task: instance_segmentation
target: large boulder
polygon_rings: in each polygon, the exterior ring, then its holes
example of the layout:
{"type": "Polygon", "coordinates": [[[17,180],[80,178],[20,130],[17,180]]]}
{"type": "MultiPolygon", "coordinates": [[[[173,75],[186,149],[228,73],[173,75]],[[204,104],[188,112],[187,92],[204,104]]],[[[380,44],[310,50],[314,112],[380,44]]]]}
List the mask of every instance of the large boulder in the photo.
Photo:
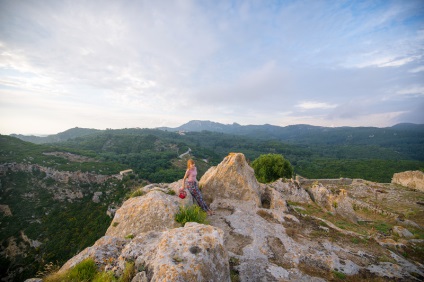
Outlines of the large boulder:
{"type": "Polygon", "coordinates": [[[312,186],[309,190],[311,194],[311,196],[314,202],[323,208],[329,211],[334,211],[334,206],[333,197],[334,197],[330,190],[329,190],[324,186],[322,184],[318,183],[313,185],[312,186]]]}
{"type": "Polygon", "coordinates": [[[148,273],[149,281],[230,281],[229,260],[227,252],[224,246],[224,235],[223,231],[215,227],[198,224],[198,223],[191,222],[186,224],[184,228],[177,228],[166,232],[156,246],[155,253],[151,260],[147,260],[142,256],[136,260],[136,265],[144,266],[151,271],[148,273]]]}
{"type": "Polygon", "coordinates": [[[204,199],[209,204],[218,199],[230,199],[238,201],[243,201],[254,202],[257,207],[261,207],[260,192],[260,186],[254,174],[254,170],[247,163],[244,155],[240,153],[230,153],[218,166],[210,168],[202,177],[199,182],[204,199]]]}
{"type": "Polygon", "coordinates": [[[230,281],[229,259],[227,251],[224,246],[224,234],[222,230],[216,227],[190,222],[183,227],[160,232],[154,231],[143,233],[132,239],[123,239],[110,236],[105,236],[98,240],[93,246],[86,249],[71,259],[61,268],[60,272],[66,271],[87,258],[91,258],[95,261],[99,268],[105,271],[113,271],[118,277],[123,274],[126,262],[130,261],[135,262],[136,276],[142,282],[145,276],[147,281],[230,281]]]}
{"type": "Polygon", "coordinates": [[[160,191],[152,191],[141,197],[135,197],[125,201],[121,208],[116,211],[114,218],[106,233],[107,236],[113,236],[123,238],[130,236],[132,237],[144,232],[153,231],[161,231],[177,227],[180,225],[174,219],[175,215],[179,210],[179,204],[176,196],[169,195],[160,191]]]}
{"type": "Polygon", "coordinates": [[[404,171],[406,172],[396,173],[394,174],[391,182],[395,184],[397,184],[424,192],[424,172],[420,171],[404,171]]]}
{"type": "Polygon", "coordinates": [[[84,260],[88,258],[92,258],[96,262],[98,266],[104,266],[108,262],[117,259],[124,247],[128,242],[128,240],[123,239],[110,236],[104,236],[97,240],[93,246],[88,247],[78,254],[66,262],[61,268],[58,272],[63,272],[68,270],[72,268],[84,260]]]}

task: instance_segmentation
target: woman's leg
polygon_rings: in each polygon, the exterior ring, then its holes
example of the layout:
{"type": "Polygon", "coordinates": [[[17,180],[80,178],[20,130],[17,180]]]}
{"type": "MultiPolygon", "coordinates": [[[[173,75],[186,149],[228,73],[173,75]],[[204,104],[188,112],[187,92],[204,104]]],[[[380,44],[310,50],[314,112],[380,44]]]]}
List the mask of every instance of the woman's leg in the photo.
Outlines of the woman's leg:
{"type": "Polygon", "coordinates": [[[195,182],[188,182],[187,187],[188,189],[192,195],[196,200],[199,206],[205,211],[209,211],[209,209],[207,205],[204,201],[200,191],[197,186],[197,183],[195,182]]]}

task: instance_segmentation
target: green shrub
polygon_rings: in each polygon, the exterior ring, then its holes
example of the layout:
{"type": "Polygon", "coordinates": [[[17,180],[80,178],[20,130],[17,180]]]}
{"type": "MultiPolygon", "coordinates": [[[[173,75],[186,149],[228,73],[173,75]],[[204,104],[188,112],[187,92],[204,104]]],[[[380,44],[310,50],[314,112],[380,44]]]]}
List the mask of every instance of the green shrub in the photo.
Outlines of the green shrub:
{"type": "Polygon", "coordinates": [[[71,269],[68,274],[67,277],[70,281],[92,281],[96,275],[97,273],[97,267],[95,261],[91,258],[89,258],[84,260],[71,269]]]}
{"type": "Polygon", "coordinates": [[[262,155],[252,162],[252,168],[254,169],[255,175],[258,181],[262,183],[267,183],[272,182],[280,178],[291,178],[293,174],[293,168],[288,160],[284,159],[284,157],[280,154],[265,154],[267,155],[262,155]]]}
{"type": "Polygon", "coordinates": [[[130,198],[141,196],[143,196],[145,193],[141,190],[137,190],[133,192],[130,196],[130,198]]]}
{"type": "Polygon", "coordinates": [[[89,258],[84,260],[78,264],[74,267],[65,272],[59,274],[57,273],[51,274],[43,278],[43,281],[48,282],[85,282],[89,281],[98,282],[127,282],[131,281],[134,276],[135,272],[134,262],[126,262],[124,271],[122,275],[119,279],[115,277],[113,271],[103,272],[98,272],[97,267],[95,261],[91,258],[89,258]]]}
{"type": "Polygon", "coordinates": [[[207,213],[202,210],[199,206],[196,205],[192,205],[188,207],[184,207],[180,206],[179,212],[175,215],[175,220],[180,223],[184,226],[186,222],[195,222],[203,224],[207,223],[206,219],[207,217],[207,213]]]}

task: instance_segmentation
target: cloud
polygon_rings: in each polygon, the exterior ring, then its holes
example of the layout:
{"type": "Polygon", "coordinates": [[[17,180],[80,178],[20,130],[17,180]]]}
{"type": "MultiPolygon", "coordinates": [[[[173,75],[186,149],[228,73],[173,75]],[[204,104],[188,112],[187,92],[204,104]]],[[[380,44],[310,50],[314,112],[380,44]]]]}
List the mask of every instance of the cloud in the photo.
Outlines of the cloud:
{"type": "Polygon", "coordinates": [[[331,109],[337,107],[337,105],[336,104],[332,104],[321,102],[310,101],[306,101],[298,104],[295,106],[303,110],[318,109],[331,109]]]}
{"type": "Polygon", "coordinates": [[[411,95],[424,96],[424,86],[413,86],[415,87],[400,90],[396,92],[397,94],[402,95],[411,95]]]}
{"type": "Polygon", "coordinates": [[[424,66],[421,66],[414,68],[410,70],[408,71],[412,73],[416,73],[423,72],[424,70],[424,66]]]}
{"type": "MultiPolygon", "coordinates": [[[[153,127],[166,121],[176,125],[192,119],[207,119],[224,122],[255,123],[279,122],[283,119],[300,122],[319,120],[324,123],[348,122],[349,116],[373,124],[373,119],[362,119],[361,115],[371,117],[376,114],[407,112],[411,103],[419,103],[422,99],[424,24],[423,18],[424,6],[423,1],[307,2],[280,2],[244,1],[238,2],[220,1],[206,2],[192,1],[21,1],[0,1],[0,107],[9,113],[1,117],[10,125],[21,115],[32,121],[44,116],[42,124],[46,128],[58,115],[68,120],[54,108],[70,115],[74,112],[74,121],[89,125],[85,111],[93,110],[92,120],[103,121],[105,129],[111,125],[153,127]],[[22,113],[32,105],[41,108],[47,113],[36,112],[22,113]]],[[[0,126],[0,132],[8,132],[0,126]]]]}

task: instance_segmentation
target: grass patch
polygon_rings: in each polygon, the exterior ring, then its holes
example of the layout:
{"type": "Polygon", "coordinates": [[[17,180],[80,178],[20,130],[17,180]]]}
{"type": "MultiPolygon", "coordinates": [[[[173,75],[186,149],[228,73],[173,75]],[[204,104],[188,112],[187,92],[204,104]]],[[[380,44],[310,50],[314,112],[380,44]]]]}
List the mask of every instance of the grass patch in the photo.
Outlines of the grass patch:
{"type": "Polygon", "coordinates": [[[122,275],[119,280],[119,282],[130,282],[134,276],[135,274],[135,266],[134,262],[126,262],[124,271],[122,275]]]}
{"type": "Polygon", "coordinates": [[[387,224],[386,222],[378,221],[373,226],[375,229],[382,233],[386,235],[389,235],[392,228],[392,226],[387,224]]]}
{"type": "Polygon", "coordinates": [[[346,279],[346,274],[343,273],[335,270],[333,270],[333,276],[338,279],[342,280],[346,279]]]}
{"type": "Polygon", "coordinates": [[[67,277],[71,281],[89,281],[93,280],[97,273],[97,268],[96,264],[94,260],[90,258],[91,259],[86,259],[84,260],[73,268],[70,271],[67,277]]]}
{"type": "Polygon", "coordinates": [[[137,197],[142,196],[145,194],[142,190],[137,190],[135,191],[131,194],[129,198],[137,197]]]}
{"type": "Polygon", "coordinates": [[[97,274],[97,267],[95,261],[91,258],[89,258],[84,260],[69,270],[63,273],[59,274],[55,273],[48,276],[43,279],[43,281],[48,282],[71,281],[90,281],[94,280],[94,279],[97,274]]]}
{"type": "Polygon", "coordinates": [[[111,271],[105,272],[99,272],[96,265],[95,261],[91,258],[87,258],[79,263],[74,267],[70,269],[65,272],[59,273],[54,273],[47,276],[43,278],[43,282],[84,282],[88,281],[99,282],[130,282],[135,275],[135,271],[134,262],[126,262],[124,271],[121,277],[117,278],[113,275],[115,274],[111,271]]]}
{"type": "Polygon", "coordinates": [[[170,189],[169,189],[167,193],[169,195],[176,195],[176,192],[174,190],[170,189]]]}
{"type": "Polygon", "coordinates": [[[109,271],[107,272],[103,272],[97,273],[97,274],[92,281],[93,282],[118,282],[119,280],[114,276],[113,271],[109,271]]]}
{"type": "Polygon", "coordinates": [[[202,210],[199,206],[195,205],[190,205],[192,206],[186,207],[180,206],[179,211],[175,216],[175,220],[180,223],[184,226],[186,222],[195,222],[203,224],[207,224],[208,223],[206,219],[207,217],[207,213],[202,210]]]}

